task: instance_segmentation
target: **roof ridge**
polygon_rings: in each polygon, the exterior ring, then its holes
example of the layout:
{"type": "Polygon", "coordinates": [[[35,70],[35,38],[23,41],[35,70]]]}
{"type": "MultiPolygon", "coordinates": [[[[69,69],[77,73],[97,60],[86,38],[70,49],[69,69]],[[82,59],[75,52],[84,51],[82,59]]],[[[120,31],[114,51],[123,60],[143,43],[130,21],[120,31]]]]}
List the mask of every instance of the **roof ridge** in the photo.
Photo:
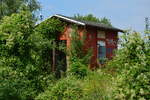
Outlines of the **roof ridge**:
{"type": "Polygon", "coordinates": [[[80,25],[85,26],[91,26],[104,29],[104,30],[108,30],[106,29],[111,30],[112,30],[120,32],[124,32],[124,31],[118,28],[113,27],[115,26],[110,26],[102,23],[90,21],[88,21],[76,19],[72,17],[65,16],[61,14],[56,14],[52,16],[47,19],[54,17],[60,18],[61,19],[65,21],[66,21],[80,25]]]}

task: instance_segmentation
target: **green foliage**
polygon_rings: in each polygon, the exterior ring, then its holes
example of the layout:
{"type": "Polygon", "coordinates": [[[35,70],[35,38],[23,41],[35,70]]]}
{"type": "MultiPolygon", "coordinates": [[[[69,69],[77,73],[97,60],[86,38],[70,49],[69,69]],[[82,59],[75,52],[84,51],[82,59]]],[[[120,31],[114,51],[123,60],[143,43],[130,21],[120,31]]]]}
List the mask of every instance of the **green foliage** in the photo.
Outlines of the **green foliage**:
{"type": "Polygon", "coordinates": [[[72,62],[76,61],[74,60],[80,60],[83,64],[87,65],[85,64],[89,64],[89,62],[91,55],[91,51],[93,50],[89,49],[91,50],[86,50],[84,47],[85,39],[86,37],[84,32],[82,37],[81,37],[78,32],[77,30],[79,29],[75,26],[73,26],[73,32],[71,34],[71,46],[69,50],[69,55],[72,62]]]}
{"type": "Polygon", "coordinates": [[[100,22],[100,19],[96,17],[91,14],[89,14],[85,16],[79,15],[81,14],[77,14],[75,15],[74,16],[75,20],[76,19],[88,21],[100,22]]]}
{"type": "Polygon", "coordinates": [[[51,39],[56,39],[56,37],[57,37],[59,33],[63,31],[64,27],[65,24],[60,21],[61,20],[54,18],[50,18],[52,19],[48,19],[41,23],[37,25],[35,31],[36,29],[36,33],[37,32],[40,34],[44,35],[44,38],[46,38],[50,40],[51,39]]]}
{"type": "Polygon", "coordinates": [[[55,40],[54,34],[51,37],[50,34],[53,33],[62,32],[58,30],[64,26],[58,26],[58,20],[54,21],[54,19],[48,22],[52,24],[48,24],[52,27],[45,31],[50,33],[48,38],[46,34],[40,33],[41,25],[43,28],[42,24],[35,28],[35,22],[31,13],[29,12],[22,12],[18,14],[13,14],[9,17],[4,17],[2,21],[1,19],[0,30],[0,60],[1,82],[1,91],[0,89],[2,100],[11,100],[9,99],[18,100],[29,100],[34,99],[35,96],[39,93],[43,91],[47,88],[48,84],[53,83],[54,77],[47,73],[50,73],[51,68],[46,66],[51,60],[47,52],[52,52],[50,51],[54,48],[60,48],[53,45],[52,44],[53,40],[55,40]],[[46,60],[42,58],[47,57],[47,60],[46,60]],[[56,25],[54,29],[53,25],[56,25]]]}
{"type": "Polygon", "coordinates": [[[45,66],[46,68],[46,64],[50,64],[51,58],[50,60],[51,55],[52,48],[63,49],[56,46],[52,44],[54,40],[56,40],[57,35],[64,29],[63,24],[60,23],[62,22],[56,19],[50,19],[44,22],[39,25],[34,29],[35,24],[31,13],[22,12],[21,14],[14,14],[10,17],[4,17],[1,24],[0,25],[0,43],[1,41],[0,48],[1,52],[0,53],[0,57],[2,57],[4,59],[0,61],[8,65],[10,64],[11,67],[25,66],[28,64],[34,64],[37,66],[45,66]],[[50,55],[50,56],[46,56],[49,55],[50,55]]]}
{"type": "Polygon", "coordinates": [[[71,67],[69,71],[72,73],[70,74],[77,76],[78,78],[82,78],[88,75],[88,71],[89,71],[87,67],[87,65],[81,63],[81,61],[75,61],[71,63],[71,67]]]}
{"type": "Polygon", "coordinates": [[[45,89],[46,89],[46,87],[53,83],[55,79],[54,80],[53,76],[49,75],[42,75],[42,74],[35,76],[37,77],[33,76],[34,75],[33,71],[30,70],[32,69],[24,69],[28,72],[27,73],[21,72],[17,70],[13,70],[12,68],[5,66],[4,68],[4,66],[2,67],[1,65],[0,70],[0,77],[1,75],[0,79],[1,79],[0,85],[1,83],[0,88],[0,99],[3,100],[30,100],[34,98],[35,98],[36,95],[41,92],[45,89]],[[31,75],[32,72],[32,76],[31,75]],[[35,78],[32,78],[33,77],[35,78]]]}
{"type": "Polygon", "coordinates": [[[1,100],[21,100],[25,99],[29,98],[28,99],[35,96],[35,94],[31,85],[30,86],[31,82],[32,81],[30,81],[26,78],[22,72],[17,72],[19,71],[12,70],[12,68],[8,67],[4,66],[6,67],[2,67],[0,68],[1,70],[0,74],[1,76],[1,80],[4,80],[2,81],[1,82],[1,86],[0,90],[1,94],[0,93],[1,100]]]}
{"type": "Polygon", "coordinates": [[[80,98],[81,98],[83,94],[82,92],[83,92],[81,87],[80,86],[80,82],[76,79],[73,77],[68,77],[64,79],[61,79],[61,80],[57,82],[57,84],[52,87],[52,88],[48,90],[44,93],[40,94],[36,99],[37,100],[80,100],[80,98]]]}
{"type": "Polygon", "coordinates": [[[66,48],[62,47],[62,45],[63,44],[59,43],[56,45],[58,35],[63,31],[65,24],[60,21],[60,20],[52,18],[53,19],[49,19],[41,23],[36,26],[34,34],[31,35],[30,40],[32,44],[32,47],[34,50],[35,55],[39,55],[37,56],[36,57],[36,61],[38,61],[40,66],[41,66],[41,70],[48,72],[52,71],[51,70],[52,60],[52,51],[55,47],[55,50],[60,50],[64,52],[65,52],[64,49],[66,48]]]}
{"type": "Polygon", "coordinates": [[[135,100],[139,99],[146,100],[150,99],[149,92],[150,94],[150,66],[150,41],[144,41],[139,34],[139,33],[134,32],[131,34],[127,35],[123,35],[123,40],[122,44],[123,48],[120,49],[113,60],[109,65],[110,66],[116,69],[116,70],[118,74],[116,78],[115,79],[117,83],[116,84],[115,90],[114,93],[114,99],[120,100],[135,100]]]}
{"type": "Polygon", "coordinates": [[[94,15],[90,14],[83,16],[79,14],[77,14],[73,16],[75,17],[73,18],[83,21],[81,20],[85,21],[89,21],[96,22],[110,26],[112,26],[110,20],[105,17],[100,19],[100,18],[95,17],[94,15]]]}
{"type": "Polygon", "coordinates": [[[0,3],[0,19],[5,16],[9,16],[14,13],[17,13],[23,10],[27,10],[31,12],[35,11],[40,8],[40,6],[37,0],[1,0],[0,3]]]}
{"type": "Polygon", "coordinates": [[[73,27],[73,32],[71,34],[71,46],[69,50],[69,54],[70,64],[69,73],[70,71],[73,75],[77,75],[77,77],[81,77],[79,78],[86,76],[88,72],[88,66],[91,56],[91,51],[93,50],[85,50],[84,48],[85,34],[83,34],[83,37],[80,37],[79,33],[76,31],[78,30],[76,26],[73,27]]]}
{"type": "Polygon", "coordinates": [[[113,88],[112,88],[114,81],[113,83],[112,76],[106,73],[102,72],[102,70],[97,70],[99,71],[96,71],[89,73],[85,79],[84,78],[83,82],[81,82],[83,87],[82,87],[84,91],[84,95],[82,99],[80,100],[109,100],[111,99],[112,91],[113,88]]]}
{"type": "Polygon", "coordinates": [[[75,100],[80,99],[82,95],[82,91],[79,85],[81,83],[76,82],[74,82],[78,80],[70,79],[67,79],[63,80],[57,83],[57,85],[52,88],[52,95],[55,97],[51,97],[57,100],[59,98],[61,98],[69,100],[75,100]]]}
{"type": "Polygon", "coordinates": [[[111,99],[112,87],[111,89],[113,82],[111,78],[111,75],[106,74],[99,70],[99,71],[90,72],[87,76],[84,77],[84,79],[79,79],[74,76],[69,76],[60,80],[55,84],[57,85],[50,85],[50,87],[44,92],[40,94],[36,97],[36,100],[107,100],[111,99]]]}
{"type": "Polygon", "coordinates": [[[145,40],[150,40],[150,28],[149,30],[145,30],[145,40]]]}
{"type": "Polygon", "coordinates": [[[27,12],[23,12],[20,14],[14,14],[10,17],[4,17],[1,24],[0,25],[0,36],[1,46],[0,58],[1,56],[4,60],[5,65],[7,65],[15,68],[17,63],[21,67],[23,65],[28,65],[26,64],[32,61],[32,60],[30,56],[31,54],[30,50],[31,46],[28,40],[28,39],[30,35],[33,31],[32,30],[34,26],[34,21],[33,21],[31,13],[27,12]]]}

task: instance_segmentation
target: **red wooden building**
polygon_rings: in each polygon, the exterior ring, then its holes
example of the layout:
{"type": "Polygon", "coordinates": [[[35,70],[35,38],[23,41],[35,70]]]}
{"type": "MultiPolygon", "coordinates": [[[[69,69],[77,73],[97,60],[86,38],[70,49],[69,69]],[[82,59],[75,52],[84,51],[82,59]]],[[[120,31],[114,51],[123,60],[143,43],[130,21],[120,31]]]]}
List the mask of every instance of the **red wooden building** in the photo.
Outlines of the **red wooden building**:
{"type": "Polygon", "coordinates": [[[91,68],[95,68],[97,65],[98,58],[99,59],[107,58],[110,59],[113,55],[113,51],[117,49],[118,36],[118,32],[123,32],[122,30],[114,27],[109,26],[94,22],[86,21],[80,21],[70,17],[62,16],[64,15],[58,15],[58,14],[51,17],[55,17],[59,19],[67,24],[63,32],[63,33],[60,34],[58,38],[60,40],[65,40],[66,42],[67,48],[69,48],[71,41],[72,24],[78,26],[78,31],[81,37],[85,32],[86,37],[85,46],[87,49],[91,47],[93,52],[90,64],[91,68]]]}

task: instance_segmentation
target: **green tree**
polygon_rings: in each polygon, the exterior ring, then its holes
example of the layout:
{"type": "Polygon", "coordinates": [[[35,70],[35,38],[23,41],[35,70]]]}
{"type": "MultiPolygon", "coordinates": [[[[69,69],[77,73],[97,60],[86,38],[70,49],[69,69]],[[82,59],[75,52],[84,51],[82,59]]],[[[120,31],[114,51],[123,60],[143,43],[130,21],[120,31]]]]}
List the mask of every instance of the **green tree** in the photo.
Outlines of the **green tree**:
{"type": "MultiPolygon", "coordinates": [[[[32,59],[31,52],[30,50],[31,46],[28,40],[28,39],[33,32],[34,22],[32,18],[32,14],[29,12],[22,12],[19,14],[12,14],[10,17],[6,16],[1,20],[0,29],[0,67],[1,73],[0,71],[1,79],[1,85],[2,87],[0,91],[1,93],[2,100],[8,100],[10,99],[15,100],[19,99],[18,100],[25,98],[26,99],[31,99],[35,94],[34,88],[35,84],[33,81],[34,80],[35,82],[35,77],[32,77],[32,75],[35,75],[37,71],[38,70],[34,68],[32,64],[32,59]],[[28,85],[32,83],[33,82],[32,86],[28,85]],[[26,89],[26,90],[24,89],[25,87],[26,89]]],[[[39,82],[37,81],[36,81],[37,83],[39,82]]]]}
{"type": "Polygon", "coordinates": [[[54,43],[56,44],[56,43],[57,37],[62,30],[63,32],[64,26],[64,22],[63,24],[60,20],[54,18],[46,20],[35,27],[35,31],[33,35],[31,35],[30,39],[33,45],[36,54],[40,56],[37,57],[38,62],[40,59],[40,62],[39,63],[42,69],[43,70],[47,72],[51,72],[52,70],[52,52],[54,48],[57,50],[63,49],[60,44],[57,44],[57,45],[60,45],[58,46],[54,45],[54,43]]]}
{"type": "Polygon", "coordinates": [[[6,16],[1,20],[0,29],[0,79],[3,81],[0,81],[0,99],[3,100],[33,100],[33,99],[36,95],[44,90],[50,82],[52,78],[50,74],[50,66],[47,67],[47,65],[51,64],[51,59],[48,58],[52,57],[49,55],[52,49],[57,47],[52,44],[52,41],[55,40],[55,39],[57,32],[60,32],[62,28],[61,21],[55,19],[51,19],[46,21],[35,27],[35,22],[31,12],[22,11],[22,12],[15,14],[10,15],[12,16],[6,16]]]}
{"type": "Polygon", "coordinates": [[[47,20],[40,24],[35,27],[35,22],[30,12],[27,13],[23,11],[24,12],[22,12],[18,14],[14,14],[10,17],[4,17],[0,26],[0,42],[1,42],[0,46],[1,48],[0,57],[11,58],[12,56],[12,59],[9,59],[3,62],[6,64],[11,64],[11,66],[20,68],[18,66],[18,64],[16,67],[16,60],[22,63],[20,65],[21,67],[25,66],[31,63],[31,64],[35,64],[38,66],[42,66],[38,68],[44,67],[42,68],[47,70],[44,71],[50,71],[51,57],[51,52],[53,48],[56,48],[56,46],[53,46],[52,42],[55,40],[59,32],[60,34],[63,29],[63,24],[60,23],[62,22],[56,19],[51,19],[47,20]],[[12,61],[14,61],[15,64],[14,65],[12,61]],[[15,60],[14,60],[15,58],[17,59],[15,60]]]}
{"type": "Polygon", "coordinates": [[[27,10],[33,12],[39,9],[40,7],[40,6],[37,0],[0,0],[0,19],[4,16],[8,16],[12,14],[13,13],[17,13],[21,11],[22,10],[27,10]]]}
{"type": "Polygon", "coordinates": [[[16,59],[20,59],[18,60],[24,63],[21,64],[26,65],[31,61],[30,50],[31,46],[28,40],[28,39],[33,32],[33,30],[35,23],[33,20],[32,14],[29,12],[21,12],[21,14],[14,14],[10,17],[3,17],[5,18],[1,21],[0,28],[0,35],[1,47],[3,48],[0,48],[1,49],[0,56],[2,57],[9,58],[13,57],[12,58],[11,60],[9,59],[6,61],[4,63],[13,65],[15,68],[16,66],[15,67],[16,61],[15,63],[14,61],[15,64],[12,63],[14,62],[9,63],[8,62],[10,61],[16,58],[16,59]]]}
{"type": "Polygon", "coordinates": [[[103,24],[110,26],[112,26],[110,20],[105,17],[100,19],[100,18],[95,17],[94,15],[90,14],[83,16],[79,14],[77,14],[73,16],[75,17],[73,18],[83,21],[81,20],[86,21],[91,21],[103,24]]]}
{"type": "Polygon", "coordinates": [[[122,48],[118,50],[116,55],[113,60],[109,63],[109,66],[111,66],[111,68],[116,70],[117,72],[117,77],[113,77],[116,81],[116,85],[114,89],[114,99],[117,100],[146,100],[150,99],[149,92],[150,94],[150,66],[150,41],[146,41],[141,37],[139,33],[135,32],[134,32],[129,34],[129,33],[122,36],[122,40],[121,45],[122,43],[122,48]]]}

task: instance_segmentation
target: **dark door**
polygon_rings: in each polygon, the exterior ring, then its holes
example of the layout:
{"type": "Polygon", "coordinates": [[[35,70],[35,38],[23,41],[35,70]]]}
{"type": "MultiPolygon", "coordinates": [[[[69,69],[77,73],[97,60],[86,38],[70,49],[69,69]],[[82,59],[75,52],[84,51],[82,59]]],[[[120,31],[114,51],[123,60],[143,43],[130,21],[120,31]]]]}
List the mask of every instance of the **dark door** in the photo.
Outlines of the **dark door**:
{"type": "MultiPolygon", "coordinates": [[[[67,59],[66,61],[66,55],[65,50],[61,50],[57,50],[56,53],[56,75],[58,78],[61,77],[62,74],[66,72],[67,68],[67,61],[66,63],[67,59]]],[[[60,42],[59,40],[59,45],[60,45],[65,49],[66,47],[66,40],[61,40],[60,42]],[[63,46],[64,46],[65,47],[63,47],[63,46]]]]}

